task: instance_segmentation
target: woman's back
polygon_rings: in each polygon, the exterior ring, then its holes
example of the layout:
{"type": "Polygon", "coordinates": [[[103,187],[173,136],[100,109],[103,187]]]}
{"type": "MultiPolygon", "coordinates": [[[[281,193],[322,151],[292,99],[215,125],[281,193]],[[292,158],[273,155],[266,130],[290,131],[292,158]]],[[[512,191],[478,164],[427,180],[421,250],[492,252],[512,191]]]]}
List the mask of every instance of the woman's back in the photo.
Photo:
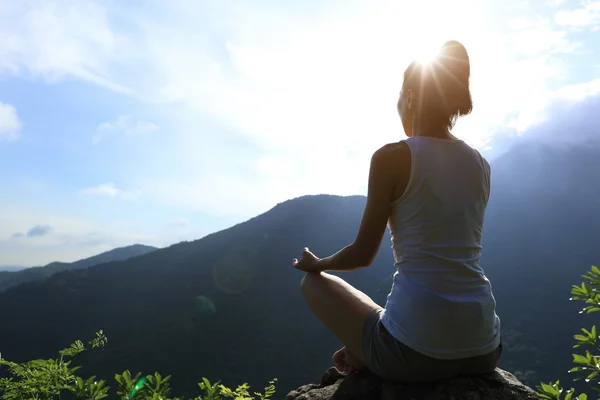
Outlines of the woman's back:
{"type": "Polygon", "coordinates": [[[392,246],[398,269],[381,321],[395,338],[415,350],[434,358],[445,359],[467,358],[488,353],[494,350],[500,342],[500,322],[495,312],[495,303],[490,284],[479,264],[484,215],[489,196],[490,180],[489,164],[478,152],[462,141],[424,136],[416,136],[405,140],[411,152],[410,178],[403,195],[392,204],[392,211],[388,224],[392,234],[392,246]]]}

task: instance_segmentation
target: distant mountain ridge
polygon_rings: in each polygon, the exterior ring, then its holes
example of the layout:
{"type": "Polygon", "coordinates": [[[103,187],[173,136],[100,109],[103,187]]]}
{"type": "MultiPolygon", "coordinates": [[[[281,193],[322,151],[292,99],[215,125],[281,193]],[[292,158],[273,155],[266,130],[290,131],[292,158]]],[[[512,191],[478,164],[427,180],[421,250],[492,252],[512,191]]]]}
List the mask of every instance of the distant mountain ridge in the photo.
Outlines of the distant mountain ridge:
{"type": "Polygon", "coordinates": [[[0,265],[0,272],[6,271],[9,272],[14,272],[22,270],[28,268],[24,266],[12,265],[0,265]]]}
{"type": "Polygon", "coordinates": [[[53,262],[44,266],[0,271],[0,292],[4,291],[19,284],[46,278],[58,272],[69,270],[74,270],[87,268],[96,265],[112,261],[122,261],[137,256],[149,253],[158,249],[156,247],[139,244],[132,245],[113,249],[88,258],[69,263],[61,262],[53,262]]]}
{"type": "Polygon", "coordinates": [[[15,272],[25,270],[23,269],[29,268],[22,265],[0,265],[0,272],[15,272]]]}

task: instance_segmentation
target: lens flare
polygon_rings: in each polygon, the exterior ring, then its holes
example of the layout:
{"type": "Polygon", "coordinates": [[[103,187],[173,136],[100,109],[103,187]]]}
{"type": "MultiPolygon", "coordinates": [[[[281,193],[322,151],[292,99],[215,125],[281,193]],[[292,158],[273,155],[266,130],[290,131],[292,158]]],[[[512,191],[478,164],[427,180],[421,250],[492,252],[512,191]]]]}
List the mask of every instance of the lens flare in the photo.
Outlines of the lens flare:
{"type": "Polygon", "coordinates": [[[144,386],[146,381],[146,377],[141,377],[136,383],[131,390],[127,397],[129,399],[133,399],[136,393],[144,386]]]}

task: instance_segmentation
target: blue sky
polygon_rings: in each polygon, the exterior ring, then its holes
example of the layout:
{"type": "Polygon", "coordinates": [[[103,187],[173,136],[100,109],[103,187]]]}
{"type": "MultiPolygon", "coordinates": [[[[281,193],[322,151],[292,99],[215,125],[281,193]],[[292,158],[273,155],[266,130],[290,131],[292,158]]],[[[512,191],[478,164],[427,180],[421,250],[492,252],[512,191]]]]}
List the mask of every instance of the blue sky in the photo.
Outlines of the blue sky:
{"type": "Polygon", "coordinates": [[[455,133],[493,158],[501,144],[556,116],[555,104],[576,104],[600,93],[600,39],[600,1],[512,0],[482,2],[474,0],[413,2],[332,0],[299,2],[188,0],[154,1],[0,1],[0,243],[0,264],[40,265],[55,260],[70,261],[136,242],[160,246],[198,238],[256,215],[289,198],[311,193],[364,194],[370,154],[381,145],[404,138],[395,108],[403,70],[412,57],[433,51],[447,39],[461,39],[471,54],[474,113],[458,123],[455,133]]]}

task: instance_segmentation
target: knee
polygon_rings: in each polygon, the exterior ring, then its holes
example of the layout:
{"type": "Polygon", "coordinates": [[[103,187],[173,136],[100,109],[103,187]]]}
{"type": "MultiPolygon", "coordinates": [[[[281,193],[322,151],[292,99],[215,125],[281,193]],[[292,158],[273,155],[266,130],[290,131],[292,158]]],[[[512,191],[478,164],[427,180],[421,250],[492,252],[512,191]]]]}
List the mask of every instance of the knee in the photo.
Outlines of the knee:
{"type": "Polygon", "coordinates": [[[303,294],[305,294],[311,291],[311,289],[315,287],[321,279],[323,279],[320,273],[310,272],[309,272],[305,274],[300,283],[300,288],[303,294]]]}

